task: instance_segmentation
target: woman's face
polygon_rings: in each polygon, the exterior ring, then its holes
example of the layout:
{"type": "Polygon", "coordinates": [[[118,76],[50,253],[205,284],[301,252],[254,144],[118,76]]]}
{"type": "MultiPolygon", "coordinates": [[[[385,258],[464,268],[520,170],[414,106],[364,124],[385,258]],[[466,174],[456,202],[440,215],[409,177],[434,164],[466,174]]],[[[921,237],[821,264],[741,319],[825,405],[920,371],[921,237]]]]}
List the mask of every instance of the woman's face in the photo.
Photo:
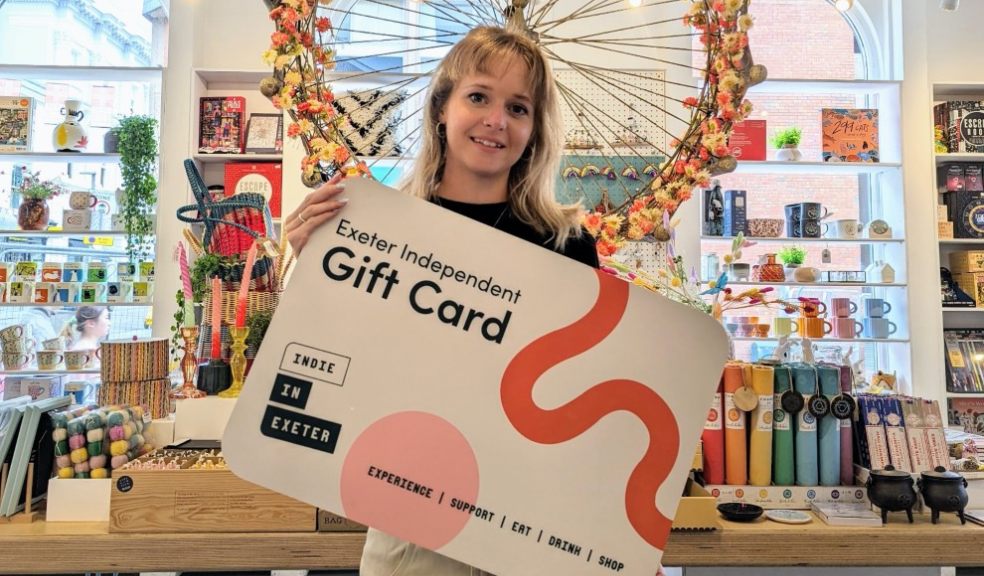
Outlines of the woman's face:
{"type": "Polygon", "coordinates": [[[446,126],[447,141],[445,171],[445,179],[465,177],[467,182],[484,181],[491,185],[505,185],[511,168],[519,159],[528,145],[534,126],[534,107],[528,82],[528,71],[524,63],[513,57],[490,66],[489,73],[473,73],[462,78],[452,91],[440,119],[446,126]]]}
{"type": "Polygon", "coordinates": [[[95,319],[87,321],[85,336],[97,339],[105,338],[109,333],[111,325],[111,321],[109,316],[109,312],[107,309],[103,309],[95,319]]]}

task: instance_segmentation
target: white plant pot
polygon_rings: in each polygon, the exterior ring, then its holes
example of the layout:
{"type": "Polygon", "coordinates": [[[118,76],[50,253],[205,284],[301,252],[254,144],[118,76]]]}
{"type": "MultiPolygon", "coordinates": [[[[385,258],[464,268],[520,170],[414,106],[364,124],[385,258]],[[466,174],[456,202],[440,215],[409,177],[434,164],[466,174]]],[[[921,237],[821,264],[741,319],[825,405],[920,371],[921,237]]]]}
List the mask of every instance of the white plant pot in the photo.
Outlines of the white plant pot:
{"type": "Polygon", "coordinates": [[[798,148],[787,145],[777,150],[776,155],[776,159],[779,161],[798,161],[802,159],[802,153],[798,149],[798,148]]]}

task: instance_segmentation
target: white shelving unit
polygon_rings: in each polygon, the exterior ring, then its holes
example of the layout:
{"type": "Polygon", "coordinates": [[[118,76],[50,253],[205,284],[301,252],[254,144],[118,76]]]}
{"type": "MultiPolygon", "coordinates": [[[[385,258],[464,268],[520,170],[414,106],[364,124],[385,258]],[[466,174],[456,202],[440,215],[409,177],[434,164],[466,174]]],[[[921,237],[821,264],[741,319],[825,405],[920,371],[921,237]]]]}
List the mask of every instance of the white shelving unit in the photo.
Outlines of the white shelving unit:
{"type": "MultiPolygon", "coordinates": [[[[893,80],[812,80],[772,78],[749,89],[749,98],[756,103],[768,100],[772,94],[782,99],[783,105],[795,106],[791,98],[802,94],[816,110],[815,120],[810,109],[797,116],[800,122],[816,122],[808,128],[815,138],[820,119],[819,108],[873,108],[878,110],[878,146],[880,163],[822,162],[816,154],[801,161],[739,161],[735,176],[741,185],[729,185],[725,175],[721,177],[724,189],[737,188],[746,190],[746,217],[776,216],[774,204],[783,204],[773,199],[759,201],[757,194],[768,194],[753,188],[759,180],[772,185],[783,177],[799,178],[805,184],[797,190],[794,201],[784,194],[783,202],[818,202],[826,205],[824,195],[826,188],[816,182],[830,177],[834,189],[842,188],[853,179],[857,180],[858,200],[867,199],[863,220],[883,219],[891,226],[893,238],[747,238],[757,246],[746,250],[742,262],[755,265],[754,253],[778,251],[784,245],[798,245],[808,249],[812,259],[806,265],[827,269],[864,270],[873,260],[883,260],[895,267],[896,281],[891,283],[816,282],[806,283],[787,281],[779,283],[728,282],[738,291],[747,286],[775,286],[781,297],[803,293],[825,298],[848,297],[860,305],[862,296],[887,299],[893,306],[888,318],[898,326],[897,334],[887,339],[859,338],[848,339],[826,338],[812,340],[818,344],[863,347],[868,370],[885,369],[898,374],[903,390],[912,390],[912,372],[910,328],[907,324],[909,299],[906,217],[902,156],[902,82],[893,80]],[[821,265],[818,253],[826,247],[831,251],[833,262],[821,265]],[[777,176],[777,179],[743,178],[747,175],[777,176]],[[756,207],[769,203],[768,211],[756,207]]],[[[705,250],[715,250],[719,257],[733,238],[701,236],[700,241],[705,250]]],[[[738,337],[735,342],[747,343],[776,341],[772,338],[738,337]]],[[[768,118],[769,132],[788,125],[790,120],[783,115],[783,124],[774,125],[772,118],[768,118]]],[[[826,222],[849,216],[832,215],[826,222]]],[[[741,313],[755,316],[756,308],[741,313]]],[[[860,321],[864,314],[860,311],[853,316],[860,321]]],[[[747,352],[746,344],[738,354],[747,352]]]]}

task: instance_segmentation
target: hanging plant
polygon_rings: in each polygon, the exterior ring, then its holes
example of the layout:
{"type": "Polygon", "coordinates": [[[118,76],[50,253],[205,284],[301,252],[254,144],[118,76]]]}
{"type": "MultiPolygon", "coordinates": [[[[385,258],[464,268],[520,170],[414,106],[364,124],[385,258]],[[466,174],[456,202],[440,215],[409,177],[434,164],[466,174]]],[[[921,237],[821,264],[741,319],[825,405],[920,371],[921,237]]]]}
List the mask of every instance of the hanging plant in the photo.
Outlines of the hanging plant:
{"type": "Polygon", "coordinates": [[[153,223],[151,216],[157,201],[157,182],[155,175],[158,147],[156,131],[157,120],[151,117],[137,115],[122,118],[118,127],[120,160],[124,192],[119,209],[122,214],[125,230],[127,234],[127,252],[132,263],[152,257],[153,223]]]}

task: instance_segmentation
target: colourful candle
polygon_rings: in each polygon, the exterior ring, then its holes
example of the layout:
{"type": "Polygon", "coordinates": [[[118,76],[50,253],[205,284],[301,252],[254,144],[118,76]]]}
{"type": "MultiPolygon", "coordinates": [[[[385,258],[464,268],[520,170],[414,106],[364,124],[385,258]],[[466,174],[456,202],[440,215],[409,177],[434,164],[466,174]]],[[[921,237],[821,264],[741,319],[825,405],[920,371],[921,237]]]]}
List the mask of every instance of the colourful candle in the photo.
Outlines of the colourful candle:
{"type": "Polygon", "coordinates": [[[188,327],[195,326],[194,308],[193,293],[186,251],[183,242],[179,242],[178,247],[178,251],[179,265],[182,283],[182,289],[184,297],[184,317],[183,326],[188,327]]]}
{"type": "Polygon", "coordinates": [[[212,299],[211,322],[212,326],[211,343],[211,359],[216,361],[221,359],[221,336],[222,314],[222,285],[221,280],[217,277],[212,277],[212,299]]]}
{"type": "Polygon", "coordinates": [[[235,327],[245,327],[246,314],[249,290],[249,286],[253,268],[257,257],[257,252],[258,246],[254,240],[249,250],[237,299],[235,323],[235,327]]]}

